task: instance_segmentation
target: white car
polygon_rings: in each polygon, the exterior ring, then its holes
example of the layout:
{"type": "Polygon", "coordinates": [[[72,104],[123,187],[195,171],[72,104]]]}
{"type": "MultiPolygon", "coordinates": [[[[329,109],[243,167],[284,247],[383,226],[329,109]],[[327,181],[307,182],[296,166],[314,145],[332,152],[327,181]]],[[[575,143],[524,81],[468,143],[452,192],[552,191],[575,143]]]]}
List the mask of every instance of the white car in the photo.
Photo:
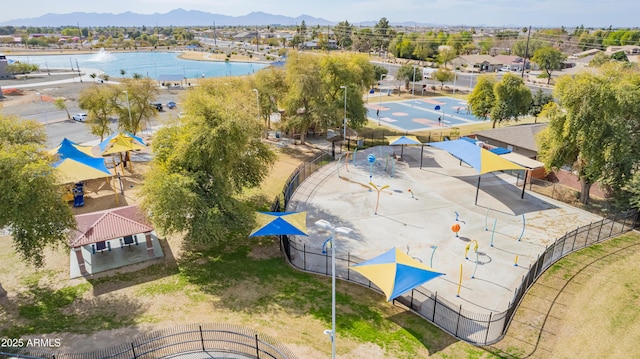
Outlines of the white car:
{"type": "Polygon", "coordinates": [[[509,66],[504,66],[500,68],[499,71],[503,72],[507,72],[511,71],[511,67],[509,66]]]}
{"type": "Polygon", "coordinates": [[[76,121],[83,122],[87,119],[87,114],[85,113],[79,113],[72,116],[72,119],[76,121]]]}

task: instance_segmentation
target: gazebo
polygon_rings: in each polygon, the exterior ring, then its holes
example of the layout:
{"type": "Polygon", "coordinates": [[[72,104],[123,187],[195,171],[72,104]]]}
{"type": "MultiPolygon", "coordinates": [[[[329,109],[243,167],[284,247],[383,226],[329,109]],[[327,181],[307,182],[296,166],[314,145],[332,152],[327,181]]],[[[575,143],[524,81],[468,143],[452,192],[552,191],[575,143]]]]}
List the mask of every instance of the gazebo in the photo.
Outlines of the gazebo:
{"type": "Polygon", "coordinates": [[[153,228],[136,205],[132,205],[98,212],[76,215],[77,229],[69,231],[69,245],[71,249],[70,268],[70,277],[74,278],[93,274],[135,263],[162,257],[164,254],[153,228]]]}

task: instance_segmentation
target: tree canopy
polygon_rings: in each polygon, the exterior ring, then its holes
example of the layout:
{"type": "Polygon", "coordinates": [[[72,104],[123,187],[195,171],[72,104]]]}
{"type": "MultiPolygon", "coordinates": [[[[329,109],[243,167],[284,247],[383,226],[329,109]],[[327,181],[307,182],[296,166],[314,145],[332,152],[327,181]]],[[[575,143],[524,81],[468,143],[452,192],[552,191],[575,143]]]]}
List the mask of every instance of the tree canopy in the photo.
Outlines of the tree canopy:
{"type": "Polygon", "coordinates": [[[223,78],[202,81],[198,87],[190,91],[184,102],[185,115],[156,133],[153,143],[154,156],[149,173],[143,186],[143,206],[148,210],[155,225],[165,233],[185,232],[187,240],[198,243],[227,242],[246,236],[247,225],[252,222],[253,210],[237,197],[244,189],[258,186],[266,176],[275,156],[267,145],[260,141],[262,125],[255,115],[255,95],[248,80],[223,78]]]}
{"type": "Polygon", "coordinates": [[[568,165],[577,173],[582,185],[580,201],[586,204],[589,200],[589,189],[593,183],[599,182],[618,192],[630,183],[633,174],[637,173],[640,160],[640,151],[637,145],[640,140],[640,109],[635,96],[640,95],[640,74],[637,69],[629,69],[620,64],[605,65],[601,74],[579,73],[572,77],[564,76],[558,80],[554,93],[559,103],[547,105],[541,115],[550,119],[549,127],[540,133],[538,140],[540,149],[539,156],[548,170],[568,165]]]}
{"type": "Polygon", "coordinates": [[[566,57],[563,53],[556,49],[551,47],[542,47],[534,52],[534,57],[533,55],[532,61],[536,63],[546,74],[547,80],[547,84],[549,84],[551,79],[551,75],[553,71],[562,69],[562,63],[566,57]]]}
{"type": "Polygon", "coordinates": [[[526,115],[530,109],[532,98],[530,90],[525,86],[523,81],[520,77],[513,74],[507,73],[503,77],[499,83],[493,75],[482,75],[478,77],[478,82],[469,97],[469,103],[471,111],[474,115],[485,120],[490,117],[493,123],[492,127],[495,128],[496,124],[506,121],[513,120],[517,120],[519,116],[526,115]]]}
{"type": "MultiPolygon", "coordinates": [[[[290,56],[285,67],[285,80],[286,88],[281,103],[285,111],[282,125],[287,129],[300,133],[300,138],[303,143],[305,134],[309,128],[325,129],[341,126],[344,119],[345,91],[342,87],[346,87],[346,116],[348,120],[348,126],[352,128],[361,128],[367,121],[362,94],[363,90],[368,89],[375,80],[375,70],[366,57],[361,55],[343,55],[319,56],[295,53],[290,56]]],[[[270,95],[270,83],[264,83],[265,95],[270,95]]]]}
{"type": "Polygon", "coordinates": [[[51,163],[53,159],[44,151],[46,137],[43,126],[34,121],[23,120],[18,118],[0,115],[0,184],[2,196],[0,203],[0,228],[8,227],[11,231],[15,250],[23,260],[37,267],[41,266],[44,261],[43,249],[48,246],[65,245],[67,229],[75,227],[75,222],[68,204],[63,201],[61,188],[58,184],[51,163]]]}

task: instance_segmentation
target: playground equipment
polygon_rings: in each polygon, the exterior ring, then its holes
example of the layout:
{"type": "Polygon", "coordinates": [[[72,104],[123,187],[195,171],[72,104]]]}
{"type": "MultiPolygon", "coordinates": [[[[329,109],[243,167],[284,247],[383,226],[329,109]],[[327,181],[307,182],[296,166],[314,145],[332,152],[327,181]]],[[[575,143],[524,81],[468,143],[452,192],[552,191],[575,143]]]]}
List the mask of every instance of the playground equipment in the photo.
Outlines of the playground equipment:
{"type": "Polygon", "coordinates": [[[525,228],[526,223],[525,216],[523,213],[522,216],[523,222],[522,231],[519,238],[518,237],[518,241],[522,241],[521,240],[524,234],[525,228]]]}
{"type": "Polygon", "coordinates": [[[455,233],[457,239],[458,236],[459,238],[458,233],[461,229],[461,228],[460,224],[456,223],[451,227],[451,228],[454,233],[455,233]]]}
{"type": "Polygon", "coordinates": [[[462,281],[463,270],[463,266],[464,265],[460,264],[460,272],[459,283],[457,291],[456,297],[460,297],[460,292],[462,281]]]}
{"type": "MultiPolygon", "coordinates": [[[[376,159],[375,155],[371,154],[370,153],[367,157],[367,160],[369,164],[369,177],[370,183],[372,180],[372,174],[373,164],[375,163],[376,159]]],[[[355,159],[355,154],[354,156],[354,161],[355,159]]]]}
{"type": "Polygon", "coordinates": [[[474,252],[476,253],[476,259],[473,273],[471,277],[472,279],[475,278],[475,274],[477,269],[478,261],[478,255],[479,257],[478,250],[479,244],[476,240],[472,240],[465,248],[465,259],[468,259],[467,253],[471,246],[471,244],[475,242],[474,252]]]}
{"type": "Polygon", "coordinates": [[[369,183],[373,188],[377,190],[377,198],[376,205],[375,209],[374,214],[377,215],[377,211],[379,203],[380,196],[380,192],[385,189],[389,187],[389,185],[385,185],[379,188],[372,182],[369,182],[369,183]]]}
{"type": "Polygon", "coordinates": [[[433,268],[433,260],[435,252],[436,251],[438,247],[435,245],[431,246],[431,247],[433,250],[431,254],[430,261],[430,267],[433,268]]]}
{"type": "Polygon", "coordinates": [[[494,223],[491,237],[490,246],[493,247],[493,242],[495,231],[496,226],[497,222],[497,219],[494,219],[494,223]]]}

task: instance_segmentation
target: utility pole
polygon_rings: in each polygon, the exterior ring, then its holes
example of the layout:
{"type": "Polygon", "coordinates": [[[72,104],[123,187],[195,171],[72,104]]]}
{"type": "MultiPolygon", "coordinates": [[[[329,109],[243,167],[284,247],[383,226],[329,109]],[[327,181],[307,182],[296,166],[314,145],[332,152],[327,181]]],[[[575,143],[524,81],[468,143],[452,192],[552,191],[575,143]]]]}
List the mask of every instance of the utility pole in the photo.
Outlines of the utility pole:
{"type": "Polygon", "coordinates": [[[528,50],[529,42],[531,31],[531,26],[529,26],[528,32],[526,45],[525,50],[525,54],[523,62],[522,72],[521,74],[521,78],[524,78],[524,74],[526,66],[527,58],[528,54],[528,50]]]}
{"type": "Polygon", "coordinates": [[[256,28],[256,52],[259,52],[259,33],[257,25],[256,28]]]}
{"type": "Polygon", "coordinates": [[[215,20],[213,23],[213,28],[214,42],[214,46],[217,46],[217,44],[216,29],[215,20]]]}

